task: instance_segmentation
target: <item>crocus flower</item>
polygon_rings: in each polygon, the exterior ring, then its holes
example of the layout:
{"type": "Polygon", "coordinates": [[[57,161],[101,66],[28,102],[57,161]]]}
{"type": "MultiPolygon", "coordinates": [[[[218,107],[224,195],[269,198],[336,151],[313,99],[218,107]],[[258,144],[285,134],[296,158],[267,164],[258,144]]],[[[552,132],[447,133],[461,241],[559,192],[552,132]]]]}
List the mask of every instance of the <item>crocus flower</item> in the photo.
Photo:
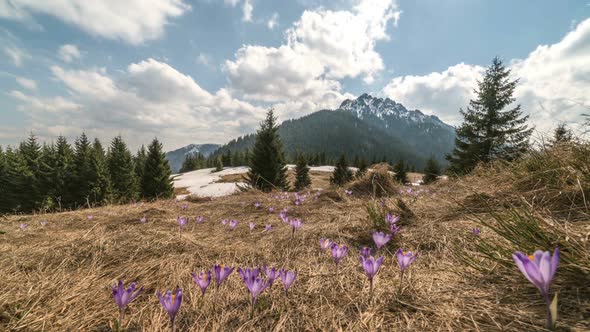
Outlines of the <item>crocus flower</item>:
{"type": "Polygon", "coordinates": [[[87,218],[89,220],[93,220],[93,215],[88,215],[87,218]]]}
{"type": "Polygon", "coordinates": [[[360,251],[361,255],[362,256],[366,258],[367,258],[372,255],[372,249],[369,247],[364,246],[360,251]]]}
{"type": "Polygon", "coordinates": [[[171,322],[171,330],[174,331],[174,324],[175,318],[180,308],[182,301],[182,289],[177,289],[175,293],[168,291],[163,296],[159,291],[157,294],[160,302],[168,314],[170,318],[171,322]]]}
{"type": "Polygon", "coordinates": [[[293,271],[287,271],[282,268],[279,270],[279,274],[284,286],[285,290],[285,295],[288,296],[288,290],[291,286],[295,280],[297,276],[297,272],[293,271]]]}
{"type": "Polygon", "coordinates": [[[250,222],[249,225],[250,231],[251,231],[255,228],[255,224],[252,222],[250,222]]]}
{"type": "Polygon", "coordinates": [[[228,221],[227,219],[224,219],[221,221],[222,225],[225,225],[223,226],[227,225],[228,221]]]}
{"type": "Polygon", "coordinates": [[[198,216],[195,218],[195,222],[199,224],[203,222],[204,221],[204,217],[200,216],[198,216]]]}
{"type": "Polygon", "coordinates": [[[549,295],[549,287],[554,277],[559,264],[560,252],[557,247],[554,251],[553,255],[548,251],[544,252],[540,250],[535,251],[533,255],[528,256],[518,251],[513,254],[513,258],[520,271],[522,272],[529,281],[539,289],[548,307],[547,329],[553,330],[557,316],[557,293],[551,302],[549,295]]]}
{"type": "Polygon", "coordinates": [[[287,223],[289,220],[287,216],[286,212],[281,212],[279,215],[281,219],[284,223],[287,223]]]}
{"type": "Polygon", "coordinates": [[[409,252],[404,252],[400,247],[396,253],[398,264],[402,272],[402,273],[413,263],[417,256],[417,254],[413,255],[411,251],[409,252]]]}
{"type": "Polygon", "coordinates": [[[188,207],[188,203],[187,205],[186,203],[182,205],[181,208],[182,210],[186,210],[188,207]]]}
{"type": "Polygon", "coordinates": [[[214,265],[214,267],[213,268],[216,280],[216,287],[219,288],[219,287],[228,276],[233,272],[234,268],[223,266],[225,265],[214,265]]]}
{"type": "Polygon", "coordinates": [[[259,202],[255,202],[254,206],[257,208],[260,208],[261,204],[259,202]]]}
{"type": "Polygon", "coordinates": [[[230,230],[232,230],[237,226],[239,222],[236,220],[232,220],[229,222],[229,226],[230,230]]]}
{"type": "Polygon", "coordinates": [[[391,240],[392,236],[391,234],[386,234],[382,232],[374,232],[373,235],[373,239],[377,248],[379,249],[385,245],[385,244],[391,240]]]}
{"type": "Polygon", "coordinates": [[[301,206],[301,200],[300,199],[296,199],[295,201],[295,205],[299,206],[300,204],[301,206]]]}
{"type": "Polygon", "coordinates": [[[351,196],[353,192],[351,191],[353,190],[344,190],[345,194],[350,196],[350,194],[351,196]]]}
{"type": "Polygon", "coordinates": [[[303,224],[301,220],[299,219],[291,219],[289,223],[292,228],[292,235],[294,235],[295,231],[301,228],[303,224]]]}
{"type": "Polygon", "coordinates": [[[268,211],[270,212],[268,213],[273,213],[274,211],[274,207],[270,206],[272,207],[269,207],[268,211]]]}
{"type": "Polygon", "coordinates": [[[242,269],[240,266],[238,269],[238,273],[239,273],[243,281],[245,281],[249,278],[256,278],[259,276],[260,272],[260,268],[246,268],[242,269]]]}
{"type": "Polygon", "coordinates": [[[385,219],[386,222],[391,225],[397,223],[400,219],[400,217],[398,216],[393,216],[392,214],[388,213],[385,219]]]}
{"type": "Polygon", "coordinates": [[[340,246],[338,245],[339,244],[333,243],[331,248],[332,256],[337,266],[340,262],[347,254],[349,249],[348,247],[344,245],[340,246]]]}
{"type": "Polygon", "coordinates": [[[251,316],[252,318],[256,300],[259,295],[269,286],[269,282],[264,280],[264,279],[252,276],[248,276],[244,281],[248,290],[249,290],[252,298],[251,303],[251,316]]]}
{"type": "Polygon", "coordinates": [[[391,235],[395,235],[396,234],[401,230],[401,226],[398,225],[394,223],[391,223],[389,229],[391,235]]]}
{"type": "Polygon", "coordinates": [[[282,212],[286,213],[284,214],[288,213],[289,210],[288,207],[285,207],[282,212]]]}
{"type": "Polygon", "coordinates": [[[182,217],[178,216],[180,217],[177,217],[177,222],[179,226],[180,230],[182,230],[188,223],[188,218],[182,217]]]}
{"type": "Polygon", "coordinates": [[[472,231],[474,236],[479,236],[481,231],[480,230],[479,228],[473,228],[473,230],[472,231]]]}
{"type": "Polygon", "coordinates": [[[21,230],[25,230],[28,226],[28,224],[23,223],[22,222],[19,226],[21,230]]]}
{"type": "Polygon", "coordinates": [[[324,251],[332,246],[333,242],[330,240],[325,238],[321,238],[320,241],[320,245],[321,251],[324,251]]]}
{"type": "Polygon", "coordinates": [[[379,269],[383,262],[384,258],[383,256],[382,256],[377,259],[376,259],[372,256],[366,257],[361,255],[360,257],[360,261],[363,268],[370,282],[370,292],[372,295],[373,285],[373,280],[374,276],[378,273],[379,269]]]}
{"type": "Polygon", "coordinates": [[[142,291],[143,287],[135,291],[136,286],[136,282],[132,282],[129,287],[125,289],[122,281],[120,279],[117,286],[112,288],[113,296],[115,301],[118,306],[120,315],[119,320],[119,326],[122,327],[123,322],[124,311],[128,304],[137,298],[142,291]]]}
{"type": "Polygon", "coordinates": [[[146,223],[147,222],[147,218],[144,216],[141,218],[140,218],[139,222],[142,223],[146,223]]]}
{"type": "Polygon", "coordinates": [[[266,266],[264,266],[264,270],[269,283],[269,287],[272,287],[272,285],[274,282],[279,276],[279,270],[274,267],[270,268],[266,266]]]}
{"type": "Polygon", "coordinates": [[[205,295],[206,290],[210,284],[211,280],[211,271],[209,270],[205,272],[206,271],[200,272],[199,276],[195,273],[191,273],[195,282],[200,288],[203,296],[205,295]]]}
{"type": "Polygon", "coordinates": [[[40,221],[40,224],[41,226],[45,226],[49,223],[45,220],[41,220],[43,221],[40,221]]]}
{"type": "Polygon", "coordinates": [[[270,231],[272,230],[272,225],[268,224],[266,225],[265,226],[265,231],[269,232],[270,231]]]}

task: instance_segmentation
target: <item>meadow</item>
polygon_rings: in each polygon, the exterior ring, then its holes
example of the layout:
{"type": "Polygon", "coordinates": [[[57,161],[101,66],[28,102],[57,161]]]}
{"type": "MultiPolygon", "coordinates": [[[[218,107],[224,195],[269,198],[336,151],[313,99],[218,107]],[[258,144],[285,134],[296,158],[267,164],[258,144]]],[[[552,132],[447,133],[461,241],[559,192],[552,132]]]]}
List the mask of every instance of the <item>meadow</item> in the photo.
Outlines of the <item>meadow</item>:
{"type": "Polygon", "coordinates": [[[169,331],[170,319],[158,299],[157,293],[182,288],[182,302],[175,320],[176,331],[544,331],[547,307],[538,289],[519,271],[512,256],[516,250],[531,255],[535,250],[552,251],[558,246],[562,257],[551,287],[551,294],[558,293],[557,331],[590,331],[590,223],[587,197],[590,181],[587,145],[569,148],[535,153],[516,163],[498,163],[479,168],[470,175],[459,179],[441,180],[430,186],[412,187],[375,182],[377,171],[345,188],[328,187],[324,178],[300,194],[250,191],[214,199],[193,197],[184,201],[164,200],[48,214],[4,216],[0,224],[0,331],[109,331],[118,329],[119,310],[114,300],[112,287],[121,279],[126,286],[135,281],[142,292],[125,308],[122,329],[129,331],[169,331]],[[237,269],[269,266],[298,273],[286,296],[280,277],[259,295],[252,312],[251,297],[237,269]],[[217,290],[214,277],[204,295],[190,274],[213,269],[218,263],[235,269],[217,290]],[[371,247],[375,257],[383,257],[383,263],[374,278],[373,290],[359,259],[362,247],[371,247]],[[387,214],[400,217],[393,237],[378,250],[372,235],[377,231],[388,232],[387,214]],[[322,252],[319,239],[327,239],[350,248],[337,266],[328,248],[322,252]],[[396,253],[400,249],[419,255],[404,272],[403,281],[396,253]],[[295,229],[279,215],[286,207],[289,220],[300,219],[302,226],[295,229]],[[188,223],[180,229],[177,217],[188,217],[188,223]]]}

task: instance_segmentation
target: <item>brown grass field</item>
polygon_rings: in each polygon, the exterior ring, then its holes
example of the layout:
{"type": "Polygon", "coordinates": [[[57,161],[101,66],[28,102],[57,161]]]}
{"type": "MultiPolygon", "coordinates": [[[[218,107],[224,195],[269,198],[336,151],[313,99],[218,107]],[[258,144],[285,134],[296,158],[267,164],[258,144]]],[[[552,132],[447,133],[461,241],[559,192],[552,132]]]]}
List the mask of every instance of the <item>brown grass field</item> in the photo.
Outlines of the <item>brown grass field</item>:
{"type": "MultiPolygon", "coordinates": [[[[188,210],[181,212],[179,202],[168,200],[134,205],[114,206],[51,214],[8,216],[0,222],[0,252],[0,331],[112,331],[119,314],[110,289],[120,278],[127,284],[134,280],[145,290],[126,310],[124,326],[127,331],[169,331],[169,319],[157,300],[156,292],[181,287],[185,296],[176,323],[178,331],[543,331],[545,311],[540,294],[514,266],[503,267],[489,262],[473,248],[478,240],[471,232],[477,221],[467,205],[476,189],[495,197],[503,196],[508,185],[473,177],[457,181],[448,181],[425,187],[430,190],[415,197],[401,197],[415,215],[379,254],[385,256],[385,262],[376,277],[373,299],[369,299],[369,284],[359,263],[359,247],[372,244],[373,225],[369,222],[365,206],[372,198],[358,195],[345,196],[342,189],[326,189],[316,200],[309,196],[302,206],[296,207],[291,200],[278,201],[263,193],[247,192],[198,203],[190,202],[188,210]],[[286,299],[279,280],[259,298],[254,316],[250,318],[249,295],[237,272],[233,272],[217,293],[212,284],[203,298],[189,273],[210,269],[217,262],[235,267],[274,266],[298,271],[298,276],[286,299]],[[319,240],[323,236],[351,247],[337,274],[330,253],[319,253],[319,240]],[[302,218],[305,226],[292,237],[290,228],[267,210],[253,208],[254,201],[279,209],[290,207],[290,216],[302,218]],[[404,279],[402,294],[398,293],[400,272],[393,253],[400,247],[420,253],[404,279]],[[491,269],[487,274],[463,263],[465,254],[491,269]],[[176,222],[177,215],[191,216],[191,222],[180,236],[176,222]],[[224,218],[238,219],[240,223],[233,232],[219,223],[224,218]],[[196,225],[193,218],[203,214],[206,223],[196,225]],[[265,224],[272,224],[274,228],[269,234],[262,231],[265,224]],[[256,222],[256,230],[249,232],[248,222],[256,222]],[[149,219],[145,225],[137,222],[143,215],[149,219]],[[18,227],[22,222],[30,225],[24,231],[18,227]],[[44,228],[39,223],[42,219],[49,222],[44,228]]],[[[552,288],[561,292],[559,331],[590,331],[590,302],[586,283],[569,283],[560,280],[560,271],[552,288]]],[[[590,233],[590,222],[571,223],[570,236],[590,233]]],[[[480,225],[482,238],[495,236],[492,231],[480,225]]],[[[400,196],[384,198],[386,206],[394,206],[400,196]]],[[[489,213],[476,212],[479,218],[491,220],[489,213]]]]}

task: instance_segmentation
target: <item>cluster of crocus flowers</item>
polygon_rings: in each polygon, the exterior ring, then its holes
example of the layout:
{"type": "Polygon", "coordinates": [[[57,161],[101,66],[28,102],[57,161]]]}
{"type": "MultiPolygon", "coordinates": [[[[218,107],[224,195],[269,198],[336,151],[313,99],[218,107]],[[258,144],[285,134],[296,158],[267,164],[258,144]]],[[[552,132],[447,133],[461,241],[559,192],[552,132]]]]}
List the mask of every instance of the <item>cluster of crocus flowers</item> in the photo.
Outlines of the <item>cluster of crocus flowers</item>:
{"type": "Polygon", "coordinates": [[[400,276],[400,285],[399,290],[401,294],[403,278],[405,270],[414,262],[417,257],[418,253],[414,254],[411,251],[407,252],[403,251],[400,247],[396,253],[398,265],[399,265],[401,273],[400,276]]]}
{"type": "Polygon", "coordinates": [[[122,281],[120,279],[117,286],[112,288],[113,296],[116,303],[119,309],[119,321],[118,323],[120,328],[123,328],[123,322],[124,312],[126,308],[131,302],[137,298],[142,291],[143,287],[136,290],[136,283],[132,282],[129,287],[125,289],[122,281]]]}
{"type": "Polygon", "coordinates": [[[385,258],[382,256],[376,259],[372,256],[365,257],[361,253],[360,261],[366,275],[369,280],[370,284],[370,293],[372,298],[373,288],[373,280],[375,276],[378,272],[385,258]]]}
{"type": "Polygon", "coordinates": [[[352,190],[344,190],[345,194],[349,196],[351,196],[353,194],[352,190]]]}
{"type": "Polygon", "coordinates": [[[528,256],[518,251],[513,254],[513,258],[519,269],[532,284],[538,288],[548,307],[547,329],[553,330],[555,326],[557,315],[557,294],[550,300],[549,289],[558,268],[560,257],[560,250],[556,248],[552,256],[549,251],[544,251],[539,250],[535,251],[533,255],[528,256]]]}
{"type": "Polygon", "coordinates": [[[388,213],[385,219],[386,222],[389,226],[389,230],[390,234],[394,235],[400,231],[401,227],[398,225],[396,224],[399,222],[400,218],[399,216],[393,216],[392,214],[388,213]]]}
{"type": "Polygon", "coordinates": [[[191,273],[192,277],[195,282],[199,287],[201,290],[203,298],[205,294],[207,289],[210,284],[211,280],[211,272],[212,271],[208,270],[207,271],[203,271],[198,275],[195,273],[191,273]]]}
{"type": "Polygon", "coordinates": [[[179,287],[175,292],[167,291],[163,296],[159,291],[157,294],[160,302],[163,307],[166,311],[169,316],[171,323],[171,331],[174,332],[175,330],[175,319],[178,312],[180,308],[182,301],[182,291],[179,287]]]}
{"type": "Polygon", "coordinates": [[[374,232],[372,236],[375,244],[378,249],[382,248],[384,246],[391,240],[392,236],[392,234],[386,234],[382,232],[374,232]]]}
{"type": "Polygon", "coordinates": [[[295,234],[296,230],[300,229],[303,226],[303,222],[299,219],[293,219],[289,221],[289,225],[292,227],[292,236],[295,234]]]}

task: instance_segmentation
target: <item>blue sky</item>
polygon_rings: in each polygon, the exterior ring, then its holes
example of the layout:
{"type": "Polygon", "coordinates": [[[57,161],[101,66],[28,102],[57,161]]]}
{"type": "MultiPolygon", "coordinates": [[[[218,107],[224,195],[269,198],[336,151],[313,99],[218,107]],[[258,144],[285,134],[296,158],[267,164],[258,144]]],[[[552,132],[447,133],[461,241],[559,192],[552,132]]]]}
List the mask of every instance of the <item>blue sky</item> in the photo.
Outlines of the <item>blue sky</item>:
{"type": "Polygon", "coordinates": [[[169,150],[190,143],[222,143],[236,136],[253,131],[268,107],[273,106],[282,120],[301,116],[320,109],[335,108],[346,98],[353,98],[365,92],[390,97],[406,105],[438,116],[453,125],[461,122],[458,109],[467,104],[477,79],[496,54],[504,59],[522,81],[516,96],[540,133],[547,133],[557,122],[580,123],[583,110],[577,103],[590,104],[587,92],[590,87],[590,6],[589,1],[421,0],[308,0],[286,1],[254,0],[144,0],[90,2],[79,0],[64,1],[60,4],[39,0],[0,0],[0,145],[15,144],[32,130],[44,140],[52,140],[61,133],[72,139],[82,131],[105,140],[121,133],[133,148],[157,135],[169,150]]]}

